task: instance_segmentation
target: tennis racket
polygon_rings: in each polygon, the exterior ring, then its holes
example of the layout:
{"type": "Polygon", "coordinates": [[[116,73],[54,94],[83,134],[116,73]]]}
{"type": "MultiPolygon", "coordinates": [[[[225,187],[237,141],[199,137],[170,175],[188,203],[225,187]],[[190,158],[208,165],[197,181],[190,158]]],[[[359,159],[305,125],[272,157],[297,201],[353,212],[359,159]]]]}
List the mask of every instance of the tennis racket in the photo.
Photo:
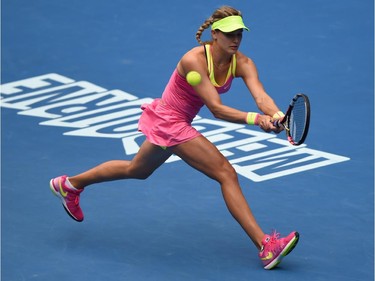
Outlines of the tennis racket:
{"type": "Polygon", "coordinates": [[[309,98],[305,95],[300,93],[295,95],[291,101],[285,115],[282,119],[276,120],[272,123],[278,127],[283,126],[285,129],[287,138],[289,142],[293,145],[297,146],[302,144],[305,140],[307,136],[309,128],[310,118],[310,105],[309,98]]]}

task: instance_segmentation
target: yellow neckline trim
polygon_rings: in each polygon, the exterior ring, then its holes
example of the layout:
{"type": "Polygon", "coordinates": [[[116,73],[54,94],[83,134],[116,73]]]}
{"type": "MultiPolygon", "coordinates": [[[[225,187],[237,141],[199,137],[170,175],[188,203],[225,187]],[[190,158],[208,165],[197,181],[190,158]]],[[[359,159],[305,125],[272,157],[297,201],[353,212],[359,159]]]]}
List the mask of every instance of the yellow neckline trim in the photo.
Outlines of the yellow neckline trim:
{"type": "Polygon", "coordinates": [[[208,68],[209,76],[211,83],[216,87],[220,87],[226,84],[230,76],[233,75],[233,77],[235,77],[236,65],[236,56],[237,55],[233,54],[232,58],[228,71],[226,78],[223,84],[221,85],[218,84],[215,79],[214,70],[214,66],[211,49],[212,46],[210,44],[206,44],[205,47],[207,60],[207,64],[208,68]]]}

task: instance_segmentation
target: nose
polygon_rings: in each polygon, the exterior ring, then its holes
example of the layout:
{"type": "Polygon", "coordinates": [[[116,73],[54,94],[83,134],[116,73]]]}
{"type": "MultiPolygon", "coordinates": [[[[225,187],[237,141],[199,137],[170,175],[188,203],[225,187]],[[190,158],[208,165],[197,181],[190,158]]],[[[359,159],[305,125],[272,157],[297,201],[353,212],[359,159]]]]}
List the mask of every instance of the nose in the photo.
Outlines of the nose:
{"type": "Polygon", "coordinates": [[[234,38],[234,42],[239,42],[241,39],[241,35],[235,35],[234,38]]]}
{"type": "Polygon", "coordinates": [[[234,36],[233,37],[233,43],[239,44],[241,42],[242,36],[240,35],[236,35],[234,36]]]}

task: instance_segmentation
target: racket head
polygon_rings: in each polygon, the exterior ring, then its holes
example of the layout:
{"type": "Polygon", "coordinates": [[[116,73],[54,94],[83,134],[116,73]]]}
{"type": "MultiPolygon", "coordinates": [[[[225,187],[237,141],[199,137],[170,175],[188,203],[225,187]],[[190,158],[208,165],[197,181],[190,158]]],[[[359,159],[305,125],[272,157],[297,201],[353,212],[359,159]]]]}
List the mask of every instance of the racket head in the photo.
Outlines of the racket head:
{"type": "Polygon", "coordinates": [[[309,128],[310,120],[310,105],[309,98],[304,94],[301,93],[294,96],[291,102],[284,118],[282,122],[285,128],[286,134],[289,142],[293,145],[297,146],[303,144],[307,136],[309,128]]]}

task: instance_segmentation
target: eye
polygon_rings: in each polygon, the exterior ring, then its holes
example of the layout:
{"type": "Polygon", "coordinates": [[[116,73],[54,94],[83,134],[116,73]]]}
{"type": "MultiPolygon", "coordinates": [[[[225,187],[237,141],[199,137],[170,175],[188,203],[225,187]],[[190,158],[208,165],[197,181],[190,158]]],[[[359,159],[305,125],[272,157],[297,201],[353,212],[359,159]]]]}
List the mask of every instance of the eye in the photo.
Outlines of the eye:
{"type": "Polygon", "coordinates": [[[232,39],[236,38],[236,37],[240,39],[242,38],[243,30],[241,29],[242,30],[238,30],[231,32],[227,33],[223,32],[224,35],[228,38],[232,39]]]}

